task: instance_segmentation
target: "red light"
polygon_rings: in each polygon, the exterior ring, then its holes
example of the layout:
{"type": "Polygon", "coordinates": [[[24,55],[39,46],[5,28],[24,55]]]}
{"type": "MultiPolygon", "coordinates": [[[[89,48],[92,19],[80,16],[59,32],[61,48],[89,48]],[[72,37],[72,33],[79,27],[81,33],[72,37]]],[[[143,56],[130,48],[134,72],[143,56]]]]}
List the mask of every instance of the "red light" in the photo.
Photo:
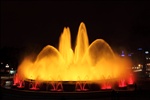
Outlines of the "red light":
{"type": "Polygon", "coordinates": [[[119,87],[121,87],[122,88],[127,86],[126,83],[125,79],[121,79],[119,82],[119,87]]]}
{"type": "Polygon", "coordinates": [[[39,90],[38,86],[39,88],[39,83],[37,82],[32,82],[34,83],[30,83],[31,87],[30,90],[39,90]]]}
{"type": "Polygon", "coordinates": [[[76,85],[76,91],[87,91],[89,89],[85,88],[87,84],[86,82],[77,82],[76,85]]]}
{"type": "Polygon", "coordinates": [[[13,80],[13,84],[15,87],[18,83],[19,84],[20,79],[19,78],[18,74],[15,74],[13,80]]]}
{"type": "Polygon", "coordinates": [[[108,82],[104,82],[101,86],[102,91],[103,90],[108,89],[112,89],[112,87],[110,83],[108,82]]]}
{"type": "Polygon", "coordinates": [[[51,82],[52,87],[51,91],[63,91],[63,87],[62,82],[51,82]]]}
{"type": "Polygon", "coordinates": [[[134,81],[133,74],[130,74],[128,80],[128,84],[130,85],[134,84],[134,81]]]}

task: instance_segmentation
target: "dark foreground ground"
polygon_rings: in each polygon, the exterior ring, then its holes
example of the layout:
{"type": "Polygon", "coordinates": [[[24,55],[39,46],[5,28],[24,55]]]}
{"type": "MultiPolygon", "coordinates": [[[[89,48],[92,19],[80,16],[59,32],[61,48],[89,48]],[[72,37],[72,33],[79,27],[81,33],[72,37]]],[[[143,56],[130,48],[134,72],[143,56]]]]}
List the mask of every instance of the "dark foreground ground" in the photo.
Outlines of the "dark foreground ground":
{"type": "Polygon", "coordinates": [[[35,91],[37,92],[31,91],[24,91],[9,89],[11,90],[7,89],[1,88],[2,98],[2,100],[150,100],[150,91],[146,90],[127,91],[105,91],[89,92],[70,92],[72,93],[66,92],[47,92],[35,91]]]}

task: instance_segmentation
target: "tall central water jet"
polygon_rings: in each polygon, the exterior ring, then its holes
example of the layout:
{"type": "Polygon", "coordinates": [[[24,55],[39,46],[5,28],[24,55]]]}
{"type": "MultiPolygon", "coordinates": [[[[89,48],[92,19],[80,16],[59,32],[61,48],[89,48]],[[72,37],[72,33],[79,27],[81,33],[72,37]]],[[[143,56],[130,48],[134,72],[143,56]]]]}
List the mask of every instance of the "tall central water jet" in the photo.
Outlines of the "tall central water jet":
{"type": "Polygon", "coordinates": [[[76,41],[75,49],[73,51],[71,44],[71,35],[69,27],[65,28],[64,28],[63,32],[60,37],[59,46],[58,50],[54,47],[50,45],[45,46],[37,56],[36,60],[35,61],[31,61],[30,59],[26,57],[18,68],[17,73],[22,79],[30,79],[40,81],[96,81],[103,80],[121,78],[126,76],[124,75],[129,73],[128,72],[127,68],[130,64],[130,63],[127,59],[123,59],[118,56],[114,54],[110,46],[102,39],[97,39],[94,41],[89,45],[89,43],[86,28],[84,23],[82,22],[79,27],[79,28],[76,41]]]}

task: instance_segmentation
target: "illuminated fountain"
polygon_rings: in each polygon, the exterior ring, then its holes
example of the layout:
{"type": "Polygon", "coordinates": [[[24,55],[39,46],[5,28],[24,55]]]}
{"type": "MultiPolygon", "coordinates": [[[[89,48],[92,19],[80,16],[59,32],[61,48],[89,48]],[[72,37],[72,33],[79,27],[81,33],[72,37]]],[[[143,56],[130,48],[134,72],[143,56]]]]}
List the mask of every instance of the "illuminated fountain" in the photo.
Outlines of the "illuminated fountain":
{"type": "Polygon", "coordinates": [[[19,76],[18,74],[15,74],[13,80],[14,81],[13,86],[17,86],[19,88],[24,88],[25,82],[24,84],[24,80],[20,77],[19,76]]]}
{"type": "MultiPolygon", "coordinates": [[[[76,85],[75,88],[77,91],[87,91],[88,89],[84,87],[88,84],[96,83],[98,84],[102,84],[100,89],[111,89],[113,86],[113,82],[117,80],[122,78],[122,77],[126,79],[127,75],[131,72],[127,68],[130,67],[131,63],[128,59],[124,58],[122,58],[114,53],[110,46],[102,39],[97,39],[89,45],[89,43],[86,28],[84,23],[82,22],[79,27],[75,48],[74,50],[72,49],[71,42],[71,35],[69,27],[65,28],[64,28],[63,32],[60,37],[59,45],[58,49],[50,45],[45,46],[37,56],[36,60],[34,61],[29,58],[31,57],[26,57],[23,61],[18,68],[17,73],[20,78],[26,81],[30,80],[34,80],[40,82],[50,82],[48,83],[52,85],[52,87],[51,91],[62,91],[63,89],[63,82],[67,82],[70,84],[74,83],[74,81],[76,85]],[[57,89],[59,85],[60,89],[57,89]]],[[[30,89],[37,89],[34,82],[34,86],[30,89]]],[[[123,82],[121,81],[120,85],[123,82]]]]}
{"type": "Polygon", "coordinates": [[[101,84],[101,89],[103,90],[108,89],[112,89],[112,86],[111,77],[110,77],[106,79],[103,75],[103,80],[101,84]]]}
{"type": "Polygon", "coordinates": [[[121,79],[119,82],[119,86],[120,88],[124,88],[128,85],[127,84],[125,79],[121,79]]]}
{"type": "Polygon", "coordinates": [[[134,83],[134,75],[132,74],[130,74],[128,78],[128,83],[129,85],[133,85],[134,83]]]}
{"type": "Polygon", "coordinates": [[[39,83],[36,81],[34,81],[29,84],[30,86],[29,85],[30,89],[31,90],[39,90],[39,83]]]}

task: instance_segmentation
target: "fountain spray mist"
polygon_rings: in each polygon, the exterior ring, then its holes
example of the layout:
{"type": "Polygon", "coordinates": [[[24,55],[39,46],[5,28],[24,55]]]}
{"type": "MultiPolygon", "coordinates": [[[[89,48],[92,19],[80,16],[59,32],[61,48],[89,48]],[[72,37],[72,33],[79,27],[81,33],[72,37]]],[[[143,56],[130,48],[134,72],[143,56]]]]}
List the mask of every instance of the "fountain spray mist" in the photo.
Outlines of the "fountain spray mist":
{"type": "Polygon", "coordinates": [[[71,47],[71,35],[69,27],[65,27],[60,37],[59,46],[58,50],[54,47],[50,45],[45,46],[37,56],[35,61],[33,61],[28,57],[25,58],[19,66],[17,72],[17,73],[21,78],[25,80],[28,79],[40,81],[40,82],[45,81],[82,81],[97,82],[99,83],[103,81],[101,80],[105,80],[110,79],[108,80],[112,81],[116,79],[125,79],[130,72],[129,68],[131,67],[132,63],[129,58],[123,58],[113,52],[113,51],[109,45],[105,40],[101,39],[97,39],[94,41],[89,45],[88,37],[85,24],[81,21],[77,35],[76,43],[74,51],[71,47]]]}

